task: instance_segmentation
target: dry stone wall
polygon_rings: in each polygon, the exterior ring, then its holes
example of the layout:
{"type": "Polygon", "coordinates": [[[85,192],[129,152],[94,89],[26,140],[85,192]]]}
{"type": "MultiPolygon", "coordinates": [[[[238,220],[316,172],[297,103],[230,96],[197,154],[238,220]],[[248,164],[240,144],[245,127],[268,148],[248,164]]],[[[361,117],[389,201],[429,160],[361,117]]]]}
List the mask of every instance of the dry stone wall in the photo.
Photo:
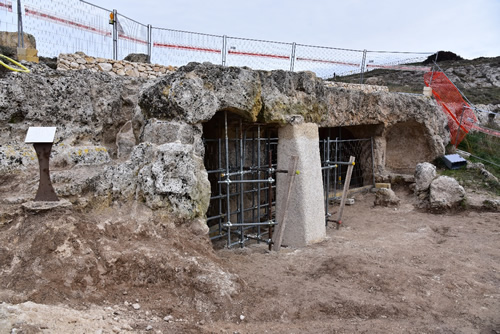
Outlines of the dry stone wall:
{"type": "Polygon", "coordinates": [[[89,56],[82,52],[77,52],[73,54],[60,54],[58,58],[57,69],[60,70],[89,70],[93,72],[105,72],[112,75],[135,77],[154,79],[170,72],[175,71],[175,67],[155,64],[137,63],[124,60],[114,60],[103,58],[89,56]]]}

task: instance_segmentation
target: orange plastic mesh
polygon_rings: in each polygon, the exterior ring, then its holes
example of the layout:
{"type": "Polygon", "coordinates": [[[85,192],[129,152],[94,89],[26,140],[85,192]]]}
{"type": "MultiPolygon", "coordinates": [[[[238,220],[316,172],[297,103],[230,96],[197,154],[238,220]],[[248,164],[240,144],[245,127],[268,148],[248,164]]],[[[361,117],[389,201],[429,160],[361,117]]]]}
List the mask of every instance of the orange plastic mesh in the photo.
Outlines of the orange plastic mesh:
{"type": "Polygon", "coordinates": [[[427,72],[424,76],[424,81],[427,87],[431,87],[436,100],[448,117],[448,125],[451,137],[451,143],[456,146],[461,142],[477,121],[476,115],[475,114],[468,103],[466,103],[459,91],[447,77],[443,72],[427,72]]]}

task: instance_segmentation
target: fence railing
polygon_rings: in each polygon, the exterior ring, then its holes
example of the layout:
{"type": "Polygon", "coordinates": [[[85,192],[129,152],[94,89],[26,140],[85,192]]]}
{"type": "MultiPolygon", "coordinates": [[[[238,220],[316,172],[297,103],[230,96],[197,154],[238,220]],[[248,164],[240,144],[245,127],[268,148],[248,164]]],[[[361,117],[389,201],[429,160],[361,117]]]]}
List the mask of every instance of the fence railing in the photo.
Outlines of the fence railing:
{"type": "Polygon", "coordinates": [[[131,53],[140,53],[147,54],[152,62],[164,65],[181,66],[193,61],[198,62],[209,62],[226,66],[245,66],[255,69],[270,70],[311,71],[323,78],[330,78],[338,75],[359,74],[378,68],[402,69],[401,64],[421,62],[434,52],[398,52],[355,50],[281,42],[277,42],[190,32],[161,28],[138,22],[114,10],[103,8],[83,0],[0,0],[0,30],[24,32],[34,35],[40,56],[54,57],[62,53],[71,53],[82,51],[91,56],[106,58],[121,59],[131,53]],[[22,21],[24,29],[18,29],[18,16],[22,21]]]}

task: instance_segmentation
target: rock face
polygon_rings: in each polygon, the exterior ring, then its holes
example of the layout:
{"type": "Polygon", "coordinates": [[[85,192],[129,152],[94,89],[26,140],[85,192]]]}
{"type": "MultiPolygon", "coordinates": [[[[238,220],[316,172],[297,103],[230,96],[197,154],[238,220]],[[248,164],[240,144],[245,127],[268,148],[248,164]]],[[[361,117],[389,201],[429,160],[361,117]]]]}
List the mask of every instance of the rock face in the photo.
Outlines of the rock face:
{"type": "Polygon", "coordinates": [[[416,163],[432,160],[438,156],[444,154],[444,144],[448,141],[445,116],[437,109],[435,103],[428,98],[411,96],[381,91],[369,92],[334,87],[325,83],[310,72],[293,73],[282,71],[263,72],[242,68],[223,67],[209,64],[190,63],[170,75],[162,77],[156,84],[148,88],[141,97],[140,104],[147,117],[165,121],[184,122],[191,124],[196,124],[210,120],[217,111],[227,110],[238,114],[248,121],[255,122],[275,123],[283,125],[290,116],[301,116],[305,122],[313,122],[322,127],[353,126],[352,133],[359,138],[375,136],[376,154],[375,168],[377,173],[383,173],[386,169],[403,172],[413,172],[416,163]],[[408,147],[412,147],[414,154],[408,155],[408,147]],[[391,151],[391,155],[386,155],[385,151],[391,151]],[[364,128],[354,128],[362,124],[364,128]]]}
{"type": "MultiPolygon", "coordinates": [[[[191,63],[156,80],[151,80],[83,70],[73,71],[55,71],[43,65],[29,65],[32,71],[29,75],[9,73],[0,83],[0,165],[3,172],[11,172],[36,168],[37,161],[33,149],[23,143],[27,128],[31,126],[57,126],[56,139],[53,149],[53,163],[59,168],[88,168],[77,175],[64,170],[54,171],[55,188],[68,196],[87,197],[81,204],[95,203],[110,205],[117,200],[143,200],[151,209],[175,212],[184,217],[204,217],[210,193],[210,188],[203,162],[204,152],[202,123],[208,121],[219,111],[229,111],[239,115],[248,122],[261,122],[283,125],[294,116],[323,127],[352,126],[352,133],[358,137],[374,136],[376,173],[413,167],[415,163],[432,159],[444,152],[444,144],[447,140],[445,127],[446,120],[431,99],[391,93],[372,85],[368,91],[362,87],[338,86],[327,84],[310,72],[295,73],[282,71],[254,71],[247,68],[224,67],[210,64],[191,63]],[[401,141],[406,144],[395,153],[387,154],[387,148],[398,148],[401,141]],[[409,161],[406,157],[408,149],[419,148],[409,161]]],[[[74,59],[75,69],[90,63],[96,66],[112,62],[88,59],[79,53],[74,59]]],[[[111,72],[122,65],[113,63],[111,72]]]]}
{"type": "Polygon", "coordinates": [[[465,191],[463,187],[453,178],[446,176],[440,176],[432,181],[430,185],[430,202],[431,208],[438,209],[447,209],[451,208],[456,207],[461,204],[465,197],[465,191]]]}

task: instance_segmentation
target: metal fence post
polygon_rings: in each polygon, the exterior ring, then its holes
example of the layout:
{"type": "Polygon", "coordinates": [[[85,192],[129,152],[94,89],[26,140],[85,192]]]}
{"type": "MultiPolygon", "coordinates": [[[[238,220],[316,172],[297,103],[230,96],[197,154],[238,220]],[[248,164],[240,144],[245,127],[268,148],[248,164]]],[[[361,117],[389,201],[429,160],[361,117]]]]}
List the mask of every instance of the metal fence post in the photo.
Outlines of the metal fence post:
{"type": "Polygon", "coordinates": [[[152,60],[152,27],[149,23],[147,26],[147,37],[148,49],[147,47],[148,60],[151,64],[152,60]]]}
{"type": "Polygon", "coordinates": [[[364,70],[365,72],[366,59],[367,49],[363,50],[363,56],[361,66],[360,80],[360,84],[363,84],[364,70]]]}
{"type": "Polygon", "coordinates": [[[118,28],[118,23],[117,10],[115,9],[113,9],[113,59],[116,60],[118,59],[118,31],[117,26],[118,28]]]}
{"type": "Polygon", "coordinates": [[[24,48],[24,37],[22,19],[22,11],[21,0],[17,0],[18,20],[18,47],[23,48],[24,48]]]}
{"type": "Polygon", "coordinates": [[[294,71],[295,56],[296,50],[296,44],[294,41],[292,44],[292,50],[290,64],[290,71],[294,71]]]}
{"type": "Polygon", "coordinates": [[[227,36],[225,35],[223,35],[222,42],[222,66],[226,66],[227,44],[227,36]]]}

